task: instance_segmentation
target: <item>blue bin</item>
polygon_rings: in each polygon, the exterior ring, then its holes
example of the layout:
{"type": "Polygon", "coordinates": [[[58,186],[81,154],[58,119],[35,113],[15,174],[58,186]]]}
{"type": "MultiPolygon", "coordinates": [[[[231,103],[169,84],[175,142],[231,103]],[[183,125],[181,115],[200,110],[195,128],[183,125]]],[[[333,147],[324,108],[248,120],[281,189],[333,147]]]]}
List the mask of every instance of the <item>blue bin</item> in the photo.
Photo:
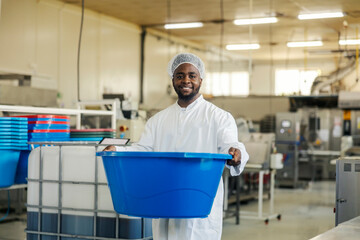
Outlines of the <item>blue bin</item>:
{"type": "Polygon", "coordinates": [[[21,150],[20,155],[19,161],[17,167],[15,177],[15,184],[25,184],[27,183],[28,169],[28,158],[30,154],[31,151],[29,150],[21,150]]]}
{"type": "Polygon", "coordinates": [[[9,187],[14,184],[15,176],[17,165],[19,160],[20,150],[19,150],[0,149],[0,188],[9,187]]]}
{"type": "Polygon", "coordinates": [[[222,174],[226,159],[232,159],[231,155],[225,154],[195,153],[146,152],[98,152],[97,155],[102,157],[115,211],[121,214],[132,216],[150,218],[203,218],[208,216],[211,210],[212,206],[222,174]]]}

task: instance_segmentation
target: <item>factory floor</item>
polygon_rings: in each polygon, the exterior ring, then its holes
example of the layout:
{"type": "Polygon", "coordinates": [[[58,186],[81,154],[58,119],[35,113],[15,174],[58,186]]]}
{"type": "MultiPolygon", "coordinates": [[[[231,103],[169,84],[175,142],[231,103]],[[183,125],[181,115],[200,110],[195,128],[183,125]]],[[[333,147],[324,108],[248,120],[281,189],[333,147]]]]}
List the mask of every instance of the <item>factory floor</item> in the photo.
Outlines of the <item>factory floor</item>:
{"type": "MultiPolygon", "coordinates": [[[[305,189],[275,189],[275,211],[281,214],[281,220],[271,219],[267,225],[261,220],[240,219],[240,225],[235,225],[235,218],[229,218],[224,220],[222,240],[238,240],[242,239],[261,240],[265,239],[270,240],[274,239],[279,240],[300,240],[309,239],[334,227],[335,217],[333,211],[335,200],[335,182],[320,181],[312,183],[305,189]]],[[[0,240],[25,240],[26,236],[24,230],[26,227],[25,215],[21,215],[19,220],[10,222],[0,223],[0,240]]],[[[247,204],[241,204],[241,211],[257,211],[257,201],[252,201],[247,204]]],[[[268,200],[264,201],[264,211],[268,211],[268,200]]],[[[14,218],[14,215],[10,215],[9,218],[14,218]]]]}

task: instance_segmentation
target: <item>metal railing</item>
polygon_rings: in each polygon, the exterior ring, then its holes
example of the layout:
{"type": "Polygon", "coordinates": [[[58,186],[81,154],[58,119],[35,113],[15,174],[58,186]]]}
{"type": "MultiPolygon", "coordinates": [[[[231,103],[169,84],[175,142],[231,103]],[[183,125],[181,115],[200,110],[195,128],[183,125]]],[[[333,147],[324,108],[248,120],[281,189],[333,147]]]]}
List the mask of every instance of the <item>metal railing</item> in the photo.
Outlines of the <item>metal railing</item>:
{"type": "Polygon", "coordinates": [[[21,106],[15,105],[0,105],[0,111],[10,112],[15,113],[20,113],[55,114],[65,115],[76,116],[76,128],[79,129],[81,128],[81,116],[84,115],[107,116],[111,116],[112,123],[111,128],[116,130],[116,120],[118,112],[118,109],[120,109],[120,103],[118,99],[112,100],[103,100],[97,101],[77,102],[77,109],[54,108],[42,107],[21,106]],[[82,109],[83,106],[90,105],[102,105],[105,104],[112,105],[112,111],[100,110],[88,110],[82,109]]]}
{"type": "MultiPolygon", "coordinates": [[[[120,215],[114,211],[98,209],[98,188],[100,185],[105,186],[108,184],[99,182],[98,175],[98,158],[95,154],[95,179],[94,182],[88,181],[71,181],[63,180],[63,165],[62,152],[63,146],[77,146],[94,147],[96,155],[99,146],[105,146],[101,144],[90,143],[85,145],[82,143],[75,143],[37,142],[31,142],[30,144],[40,145],[39,150],[39,179],[28,178],[28,182],[35,182],[39,184],[39,189],[38,198],[39,204],[27,204],[27,208],[35,208],[38,210],[37,231],[27,229],[24,231],[28,234],[37,235],[38,240],[42,239],[42,236],[50,236],[55,237],[59,240],[63,237],[78,239],[110,240],[126,240],[123,238],[119,238],[119,221],[120,215]],[[77,208],[63,207],[62,198],[63,196],[62,187],[65,184],[88,185],[92,185],[95,187],[94,196],[94,208],[90,209],[86,208],[77,208]],[[61,216],[63,210],[85,212],[93,214],[93,236],[76,234],[67,234],[62,232],[61,227],[61,216]],[[47,146],[55,146],[59,147],[58,162],[59,160],[58,169],[58,180],[48,180],[43,178],[43,174],[44,154],[42,154],[42,148],[47,146]],[[115,232],[115,238],[111,237],[107,237],[97,236],[97,221],[98,213],[111,213],[114,215],[116,223],[115,232]],[[58,207],[51,206],[47,206],[42,203],[43,195],[43,183],[58,183],[58,207]],[[53,210],[57,210],[57,232],[46,232],[42,231],[42,213],[44,209],[53,210]]],[[[130,238],[133,240],[148,240],[152,239],[152,236],[145,237],[146,229],[145,219],[141,217],[141,226],[142,224],[141,234],[142,238],[130,238]]],[[[31,219],[27,218],[29,222],[31,219]]]]}

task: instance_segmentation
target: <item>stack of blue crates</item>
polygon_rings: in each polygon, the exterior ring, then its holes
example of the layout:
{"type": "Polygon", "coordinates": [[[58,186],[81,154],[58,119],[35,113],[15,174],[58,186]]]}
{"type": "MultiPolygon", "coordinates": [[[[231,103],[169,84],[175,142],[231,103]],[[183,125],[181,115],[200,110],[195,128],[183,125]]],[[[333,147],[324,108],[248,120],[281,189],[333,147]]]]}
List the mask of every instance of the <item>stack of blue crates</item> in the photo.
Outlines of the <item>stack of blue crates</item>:
{"type": "MultiPolygon", "coordinates": [[[[28,115],[26,116],[19,116],[28,124],[28,128],[26,132],[26,137],[29,142],[38,142],[61,141],[69,141],[70,137],[70,116],[50,115],[28,115]]],[[[27,183],[28,159],[31,149],[31,145],[26,150],[22,150],[20,154],[20,158],[17,170],[15,179],[15,183],[18,184],[27,183]]],[[[33,147],[37,147],[39,145],[33,145],[33,147]]]]}
{"type": "Polygon", "coordinates": [[[35,142],[56,141],[69,141],[70,135],[70,116],[50,115],[30,115],[28,116],[22,116],[27,118],[29,126],[28,137],[29,142],[35,142]]]}
{"type": "Polygon", "coordinates": [[[17,166],[19,161],[20,151],[29,149],[27,144],[28,138],[28,124],[27,119],[14,117],[0,117],[0,156],[1,154],[0,163],[0,188],[9,187],[15,183],[15,177],[17,166]]]}

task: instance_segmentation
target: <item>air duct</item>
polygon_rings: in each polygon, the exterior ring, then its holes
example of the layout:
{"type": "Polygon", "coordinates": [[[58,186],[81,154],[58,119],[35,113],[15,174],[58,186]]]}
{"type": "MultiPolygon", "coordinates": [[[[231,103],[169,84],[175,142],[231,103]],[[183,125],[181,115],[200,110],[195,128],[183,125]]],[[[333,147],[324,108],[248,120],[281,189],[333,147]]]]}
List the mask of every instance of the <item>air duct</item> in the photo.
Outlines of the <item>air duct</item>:
{"type": "Polygon", "coordinates": [[[346,66],[338,69],[327,76],[320,76],[316,77],[311,88],[311,93],[315,95],[319,95],[320,91],[332,84],[336,82],[341,80],[349,74],[355,69],[356,61],[354,57],[350,59],[350,60],[346,66]]]}

